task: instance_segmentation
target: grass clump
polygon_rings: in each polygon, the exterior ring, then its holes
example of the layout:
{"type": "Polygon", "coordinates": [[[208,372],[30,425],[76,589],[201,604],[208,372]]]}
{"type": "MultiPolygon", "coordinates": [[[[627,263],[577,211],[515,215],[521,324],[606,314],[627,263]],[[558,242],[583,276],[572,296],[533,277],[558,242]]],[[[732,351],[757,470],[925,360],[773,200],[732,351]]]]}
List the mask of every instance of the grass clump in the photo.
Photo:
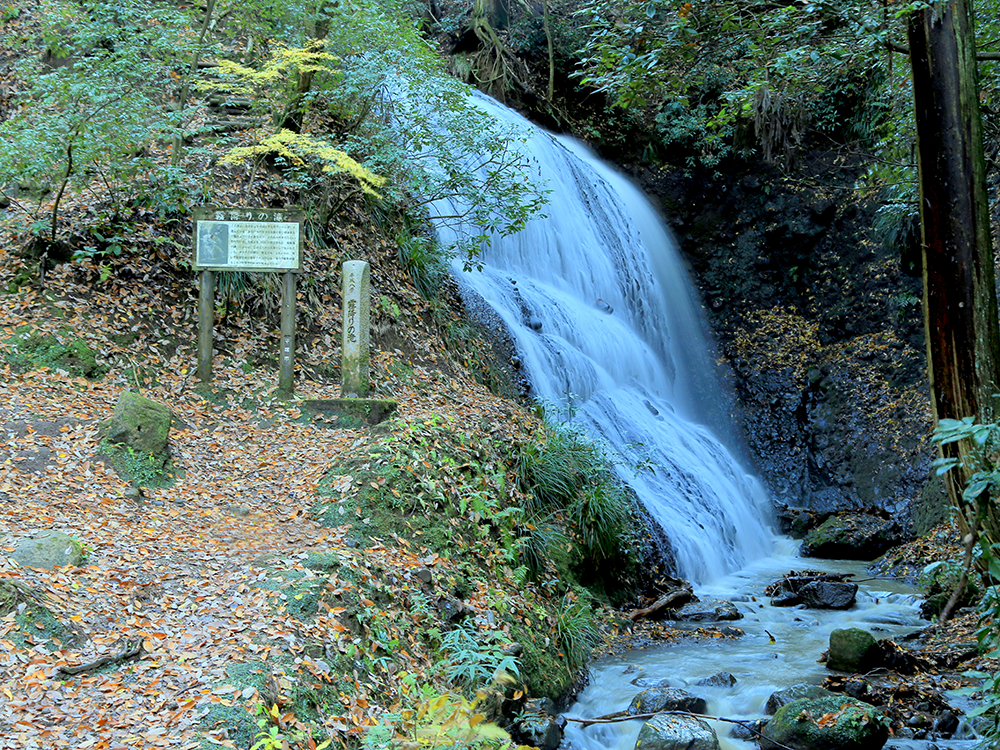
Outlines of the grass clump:
{"type": "Polygon", "coordinates": [[[108,457],[119,475],[135,487],[142,488],[162,489],[171,487],[176,483],[177,472],[169,458],[137,450],[132,447],[103,440],[99,447],[100,454],[108,457]]]}

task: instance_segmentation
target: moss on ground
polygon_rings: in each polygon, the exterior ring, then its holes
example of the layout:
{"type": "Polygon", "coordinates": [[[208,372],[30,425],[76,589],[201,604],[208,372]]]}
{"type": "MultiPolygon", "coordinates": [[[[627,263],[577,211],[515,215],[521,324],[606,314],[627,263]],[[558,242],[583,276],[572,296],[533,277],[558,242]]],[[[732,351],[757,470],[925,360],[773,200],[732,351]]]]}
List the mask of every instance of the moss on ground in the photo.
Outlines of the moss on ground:
{"type": "Polygon", "coordinates": [[[26,372],[44,367],[64,370],[71,375],[96,380],[103,376],[107,368],[97,362],[95,352],[76,334],[68,330],[59,336],[44,334],[29,326],[20,329],[10,338],[5,341],[9,347],[6,358],[15,372],[26,372]]]}

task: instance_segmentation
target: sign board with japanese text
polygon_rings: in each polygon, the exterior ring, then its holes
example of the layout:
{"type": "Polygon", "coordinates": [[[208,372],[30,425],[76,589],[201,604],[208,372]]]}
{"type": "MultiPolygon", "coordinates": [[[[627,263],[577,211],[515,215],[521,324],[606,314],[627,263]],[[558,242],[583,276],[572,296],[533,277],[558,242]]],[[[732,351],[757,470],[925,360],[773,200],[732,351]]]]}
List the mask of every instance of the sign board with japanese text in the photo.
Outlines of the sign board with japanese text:
{"type": "Polygon", "coordinates": [[[298,209],[235,208],[208,207],[194,210],[195,233],[193,268],[200,270],[266,272],[303,272],[303,226],[304,213],[298,209]]]}

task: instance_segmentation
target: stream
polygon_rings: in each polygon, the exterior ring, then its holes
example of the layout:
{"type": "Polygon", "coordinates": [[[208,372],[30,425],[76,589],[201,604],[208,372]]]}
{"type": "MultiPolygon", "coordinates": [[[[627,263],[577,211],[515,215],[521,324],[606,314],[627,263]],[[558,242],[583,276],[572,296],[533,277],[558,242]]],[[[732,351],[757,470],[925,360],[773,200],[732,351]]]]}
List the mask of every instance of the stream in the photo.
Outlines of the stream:
{"type": "MultiPolygon", "coordinates": [[[[767,699],[774,692],[800,683],[819,684],[831,673],[818,660],[829,644],[832,629],[856,627],[870,631],[877,638],[900,638],[928,625],[919,615],[919,598],[912,587],[885,579],[870,580],[863,562],[803,559],[794,554],[797,544],[786,539],[775,553],[713,583],[696,589],[699,596],[730,599],[745,617],[730,624],[744,630],[744,637],[691,642],[633,651],[591,664],[589,684],[564,714],[579,718],[591,718],[623,710],[643,688],[632,683],[638,678],[662,679],[707,701],[707,714],[746,721],[764,718],[767,699]],[[766,586],[794,569],[854,574],[860,588],[855,607],[842,611],[772,607],[763,593],[766,586]],[[737,680],[733,686],[703,686],[696,683],[721,672],[730,672],[737,680]]],[[[569,721],[562,746],[563,750],[633,750],[642,721],[581,727],[569,721]]],[[[891,739],[885,747],[918,750],[958,750],[974,748],[976,739],[960,739],[967,729],[948,740],[927,741],[891,739]]],[[[710,721],[717,732],[722,750],[753,750],[757,743],[730,738],[732,723],[710,721]]]]}

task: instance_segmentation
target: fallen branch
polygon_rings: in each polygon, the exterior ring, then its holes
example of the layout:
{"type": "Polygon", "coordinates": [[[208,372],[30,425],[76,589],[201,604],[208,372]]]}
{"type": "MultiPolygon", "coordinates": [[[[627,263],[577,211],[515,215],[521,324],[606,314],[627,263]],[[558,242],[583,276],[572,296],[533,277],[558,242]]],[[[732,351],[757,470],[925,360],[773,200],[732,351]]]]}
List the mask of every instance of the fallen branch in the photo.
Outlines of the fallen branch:
{"type": "Polygon", "coordinates": [[[132,641],[127,641],[123,650],[118,655],[102,657],[92,662],[76,666],[60,666],[56,671],[66,675],[73,676],[86,672],[94,671],[103,667],[140,657],[144,653],[143,638],[132,641]]]}

